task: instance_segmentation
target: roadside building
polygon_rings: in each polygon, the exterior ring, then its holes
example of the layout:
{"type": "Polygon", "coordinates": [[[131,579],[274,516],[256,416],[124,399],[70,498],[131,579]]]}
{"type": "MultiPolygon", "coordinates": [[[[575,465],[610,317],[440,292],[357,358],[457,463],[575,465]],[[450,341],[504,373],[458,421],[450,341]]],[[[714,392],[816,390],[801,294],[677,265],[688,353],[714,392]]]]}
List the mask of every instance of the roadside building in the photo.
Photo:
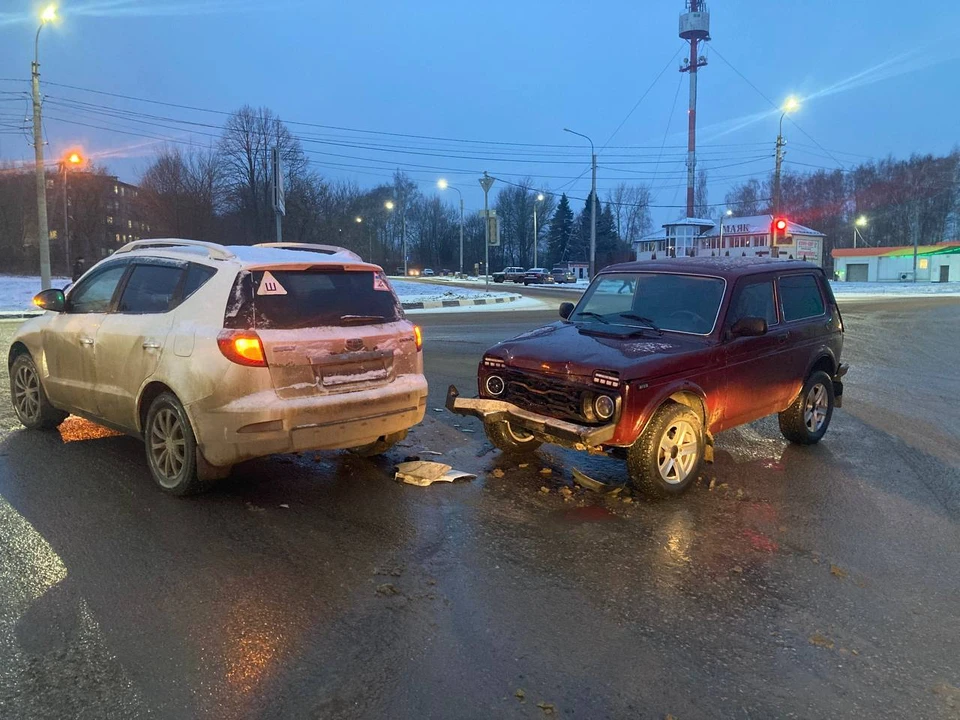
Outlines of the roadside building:
{"type": "MultiPolygon", "coordinates": [[[[832,253],[836,275],[839,280],[850,282],[914,282],[914,246],[852,248],[834,249],[832,253]]],[[[917,247],[916,282],[943,282],[960,281],[960,241],[917,247]]]]}
{"type": "Polygon", "coordinates": [[[574,273],[578,279],[589,279],[589,263],[585,261],[563,261],[557,263],[552,266],[554,268],[562,268],[570,271],[574,273]]]}
{"type": "Polygon", "coordinates": [[[685,218],[666,224],[656,232],[641,238],[633,244],[638,261],[670,257],[742,256],[808,260],[822,266],[824,234],[812,229],[788,220],[786,232],[782,236],[778,233],[775,246],[773,242],[772,224],[774,219],[772,215],[723,218],[722,235],[719,222],[704,218],[685,218]]]}

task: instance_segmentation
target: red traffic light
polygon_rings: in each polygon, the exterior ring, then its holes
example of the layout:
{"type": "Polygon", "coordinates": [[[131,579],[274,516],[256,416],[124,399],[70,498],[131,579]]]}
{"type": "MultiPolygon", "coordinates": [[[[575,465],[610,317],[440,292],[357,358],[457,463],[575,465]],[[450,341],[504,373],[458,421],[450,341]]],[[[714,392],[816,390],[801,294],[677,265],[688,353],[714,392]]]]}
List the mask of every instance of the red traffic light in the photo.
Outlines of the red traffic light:
{"type": "Polygon", "coordinates": [[[774,222],[774,227],[777,231],[781,232],[785,232],[788,227],[788,221],[784,218],[777,218],[774,222]]]}

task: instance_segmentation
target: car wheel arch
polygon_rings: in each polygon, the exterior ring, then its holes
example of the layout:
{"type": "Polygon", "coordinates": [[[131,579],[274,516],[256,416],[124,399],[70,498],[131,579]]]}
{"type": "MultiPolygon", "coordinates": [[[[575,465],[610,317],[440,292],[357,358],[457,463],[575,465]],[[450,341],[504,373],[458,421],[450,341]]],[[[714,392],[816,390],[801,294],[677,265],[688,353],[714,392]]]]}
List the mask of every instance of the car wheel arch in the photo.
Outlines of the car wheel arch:
{"type": "Polygon", "coordinates": [[[832,352],[828,349],[823,349],[815,358],[808,368],[806,373],[802,381],[804,381],[813,373],[821,370],[825,372],[831,377],[835,376],[838,364],[832,352]]]}
{"type": "Polygon", "coordinates": [[[160,381],[149,381],[142,389],[138,399],[137,410],[138,432],[143,432],[147,414],[151,405],[156,397],[165,392],[169,393],[177,397],[176,392],[166,384],[160,381]]]}
{"type": "Polygon", "coordinates": [[[15,361],[20,355],[25,354],[30,355],[29,348],[21,341],[16,341],[11,346],[8,355],[8,369],[12,366],[15,361]]]}
{"type": "Polygon", "coordinates": [[[705,434],[708,430],[710,423],[705,393],[698,387],[690,383],[685,383],[679,387],[675,386],[663,389],[652,402],[645,404],[640,413],[634,435],[637,439],[645,430],[651,420],[662,407],[670,403],[684,405],[694,410],[700,418],[705,434]]]}

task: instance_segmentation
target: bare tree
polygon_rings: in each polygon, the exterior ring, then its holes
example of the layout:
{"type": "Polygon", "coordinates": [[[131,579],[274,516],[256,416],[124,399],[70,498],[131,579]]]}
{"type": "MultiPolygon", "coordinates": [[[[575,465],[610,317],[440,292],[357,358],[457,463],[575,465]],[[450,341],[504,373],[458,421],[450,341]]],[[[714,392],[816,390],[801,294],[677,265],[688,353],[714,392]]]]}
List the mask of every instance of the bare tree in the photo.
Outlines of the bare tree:
{"type": "Polygon", "coordinates": [[[611,208],[616,224],[618,236],[627,243],[631,245],[650,232],[652,225],[650,209],[651,193],[649,186],[643,185],[630,185],[626,183],[619,183],[613,190],[607,194],[606,201],[611,208]]]}
{"type": "Polygon", "coordinates": [[[273,147],[278,147],[287,186],[306,171],[307,161],[300,143],[274,113],[267,108],[253,108],[245,105],[228,118],[219,145],[219,153],[222,163],[229,207],[242,218],[241,227],[248,242],[262,241],[272,236],[271,166],[271,152],[273,147]]]}
{"type": "Polygon", "coordinates": [[[178,147],[163,147],[142,176],[140,184],[140,199],[143,218],[151,228],[151,234],[155,236],[169,236],[212,240],[216,231],[217,217],[223,194],[223,174],[218,155],[213,151],[185,151],[178,147]]]}
{"type": "Polygon", "coordinates": [[[695,200],[694,213],[697,218],[710,218],[710,210],[708,198],[708,178],[706,169],[701,169],[697,175],[695,190],[695,200]]]}

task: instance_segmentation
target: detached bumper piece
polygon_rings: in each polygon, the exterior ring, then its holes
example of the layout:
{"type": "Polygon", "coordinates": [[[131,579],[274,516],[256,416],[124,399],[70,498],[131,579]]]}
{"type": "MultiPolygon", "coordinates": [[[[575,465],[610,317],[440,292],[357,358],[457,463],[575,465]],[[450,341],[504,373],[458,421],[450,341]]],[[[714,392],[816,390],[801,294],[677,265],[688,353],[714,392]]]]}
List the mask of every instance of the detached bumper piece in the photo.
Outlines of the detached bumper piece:
{"type": "Polygon", "coordinates": [[[836,374],[832,379],[835,399],[835,407],[842,407],[843,388],[844,389],[842,379],[847,373],[849,369],[849,366],[845,364],[840,364],[836,374]]]}
{"type": "Polygon", "coordinates": [[[599,446],[609,441],[615,435],[616,423],[599,426],[587,426],[556,419],[526,410],[506,401],[483,398],[461,398],[455,386],[451,385],[448,390],[446,408],[453,413],[478,417],[486,423],[491,422],[507,421],[514,427],[521,428],[531,433],[540,440],[581,450],[599,446]]]}

